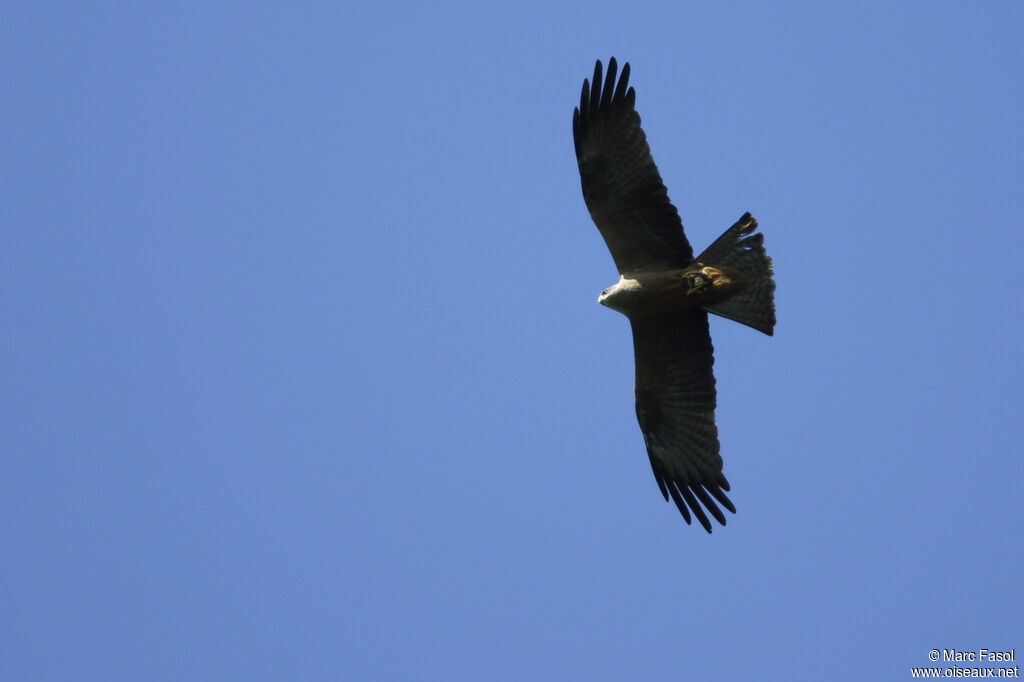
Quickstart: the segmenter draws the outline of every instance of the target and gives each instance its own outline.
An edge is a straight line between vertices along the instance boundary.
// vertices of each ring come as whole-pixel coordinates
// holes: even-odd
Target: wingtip
[[[626,61],[619,72],[618,62],[614,56],[608,60],[607,70],[600,59],[595,60],[594,70],[591,78],[585,78],[581,91],[580,104],[578,108],[581,120],[587,121],[613,103],[625,102],[630,107],[634,106],[635,98],[635,92],[633,88],[628,86],[630,74],[630,64]]]
[[[666,499],[671,498],[687,525],[691,525],[694,517],[707,533],[711,534],[714,527],[708,514],[723,527],[727,525],[727,518],[718,505],[735,514],[736,508],[721,489],[720,485],[697,484],[689,485],[667,480],[664,492],[668,492]]]

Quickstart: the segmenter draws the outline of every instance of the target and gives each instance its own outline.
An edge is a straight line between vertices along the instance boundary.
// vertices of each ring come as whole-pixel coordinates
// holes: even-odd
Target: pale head
[[[598,299],[599,303],[614,310],[625,313],[640,299],[643,287],[637,279],[630,279],[620,276],[620,280],[615,284],[601,292]]]

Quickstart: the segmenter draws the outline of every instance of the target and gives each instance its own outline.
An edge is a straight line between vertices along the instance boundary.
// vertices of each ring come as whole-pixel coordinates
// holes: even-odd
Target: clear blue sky
[[[1024,659],[1022,560],[1024,401],[1022,355],[1022,3],[733,3],[685,8],[682,3],[213,3],[7,3],[0,12],[0,519],[0,678],[7,680],[348,680],[907,679],[932,648],[1010,649]],[[712,320],[723,454],[738,513],[712,535],[686,525],[656,489],[633,412],[631,342],[627,320],[595,303],[618,275],[583,205],[570,134],[571,112],[597,57],[632,63],[638,105],[658,166],[698,250],[749,209],[759,219],[776,266],[779,327],[773,339],[721,319]]]

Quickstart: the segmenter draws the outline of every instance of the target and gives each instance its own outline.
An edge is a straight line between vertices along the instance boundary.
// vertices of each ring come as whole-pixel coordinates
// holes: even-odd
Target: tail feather
[[[705,307],[707,311],[751,327],[768,335],[772,335],[775,324],[774,289],[773,268],[771,258],[766,254],[763,244],[763,234],[755,232],[758,221],[746,212],[734,225],[727,230],[700,255],[697,260],[707,265],[724,266],[739,272],[747,281],[746,287],[729,298]]]

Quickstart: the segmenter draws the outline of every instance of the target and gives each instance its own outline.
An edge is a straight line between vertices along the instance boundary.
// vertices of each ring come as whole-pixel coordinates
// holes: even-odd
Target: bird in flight
[[[573,136],[585,203],[613,257],[621,279],[599,295],[598,302],[629,317],[634,341],[636,413],[657,484],[666,500],[672,499],[688,525],[693,515],[709,534],[713,530],[708,513],[724,526],[727,520],[720,507],[736,512],[726,493],[731,488],[724,474],[715,418],[716,394],[708,313],[720,315],[772,336],[775,323],[773,267],[752,214],[746,213],[696,258],[652,157],[635,105],[635,90],[629,86],[630,65],[626,62],[616,82],[617,64],[612,57],[605,77],[600,60],[596,63],[592,81],[584,80],[579,107],[573,113]]]

